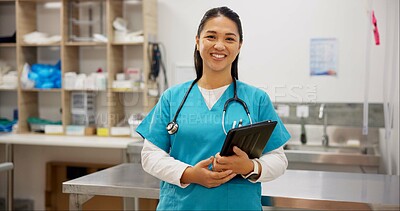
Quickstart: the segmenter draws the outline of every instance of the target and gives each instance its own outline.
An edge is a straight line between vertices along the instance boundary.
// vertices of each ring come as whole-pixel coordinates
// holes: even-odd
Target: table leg
[[[75,194],[70,194],[69,205],[69,210],[72,211],[81,211],[82,209],[83,204],[87,201],[93,197],[93,195],[89,195]]]
[[[7,171],[7,199],[5,203],[5,206],[6,210],[13,210],[13,203],[14,197],[13,193],[14,189],[13,185],[14,183],[13,179],[14,171],[12,168],[11,170]],[[13,148],[12,144],[6,144],[5,147],[5,153],[6,159],[5,157],[6,162],[7,162],[13,163]]]

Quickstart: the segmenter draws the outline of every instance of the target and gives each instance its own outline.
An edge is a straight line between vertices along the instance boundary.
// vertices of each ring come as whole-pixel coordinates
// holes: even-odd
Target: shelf
[[[108,43],[100,42],[66,42],[65,45],[68,46],[106,46],[107,44]]]
[[[60,47],[60,43],[58,41],[57,43],[43,44],[32,44],[22,43],[21,46],[24,47]]]
[[[0,43],[0,47],[16,47],[16,43]]]
[[[117,93],[143,93],[144,91],[145,90],[141,90],[139,89],[135,90],[130,88],[112,88],[111,91]]]
[[[61,89],[39,89],[36,88],[32,89],[21,89],[22,91],[27,92],[56,92],[54,93],[58,92],[61,92]]]
[[[64,91],[71,92],[77,91],[86,92],[106,92],[107,90],[90,89],[64,89]]]
[[[112,42],[111,45],[115,45],[119,46],[124,45],[142,45],[145,43],[143,42]]]
[[[4,88],[0,88],[0,91],[17,91],[17,89],[10,89]]]
[[[55,2],[60,2],[63,0],[18,0],[21,2],[33,2],[40,3]]]
[[[36,0],[0,0],[0,7],[10,13],[0,13],[0,22],[6,22],[6,32],[17,32],[16,43],[0,43],[0,57],[15,68],[21,76],[25,64],[48,63],[52,61],[61,61],[61,75],[72,72],[89,74],[100,67],[107,72],[106,76],[108,88],[104,90],[92,89],[67,89],[63,88],[49,89],[22,89],[22,83],[18,84],[18,89],[8,89],[0,88],[1,96],[12,95],[17,99],[13,106],[17,107],[19,112],[18,133],[28,133],[30,129],[27,119],[32,116],[42,117],[61,114],[61,118],[64,128],[72,123],[71,109],[74,92],[79,92],[96,95],[96,103],[101,119],[95,119],[106,128],[112,128],[125,119],[126,115],[132,112],[149,112],[156,102],[147,93],[147,88],[152,84],[145,76],[143,89],[112,89],[110,81],[116,80],[117,73],[123,73],[127,66],[140,69],[142,75],[148,75],[150,68],[149,52],[144,47],[149,42],[149,38],[157,37],[157,0]],[[116,42],[113,26],[113,21],[118,17],[122,17],[128,20],[133,20],[129,26],[132,30],[143,29],[143,39],[130,39],[131,41]],[[40,31],[50,35],[59,35],[62,39],[55,43],[47,44],[29,44],[24,41],[23,36],[36,31]],[[108,42],[93,41],[94,34],[99,34],[98,32],[108,38]],[[89,26],[83,24],[92,23],[98,20],[102,20],[102,25],[97,24]],[[65,77],[61,77],[62,83],[66,88],[71,86],[65,86]],[[100,5],[101,9],[97,7],[90,9],[94,4]],[[56,1],[61,4],[45,5]],[[15,22],[15,26],[9,27],[10,22]],[[135,100],[135,105],[129,104],[132,100]],[[73,25],[72,19],[78,20]],[[0,104],[0,111],[4,105]],[[84,20],[93,20],[90,23]]]

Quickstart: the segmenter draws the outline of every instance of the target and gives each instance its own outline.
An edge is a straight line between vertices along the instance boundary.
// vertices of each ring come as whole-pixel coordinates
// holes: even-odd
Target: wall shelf
[[[65,46],[106,46],[107,44],[108,43],[98,42],[73,42],[69,41],[71,42],[67,42],[66,41]]]
[[[16,31],[17,43],[0,43],[0,54],[15,54],[15,58],[4,57],[5,61],[15,64],[19,76],[21,76],[25,62],[31,65],[36,63],[55,64],[60,59],[62,76],[69,72],[84,73],[97,71],[92,67],[97,65],[107,72],[107,90],[92,90],[80,89],[76,90],[56,89],[23,89],[21,83],[16,90],[0,89],[4,93],[15,91],[17,95],[17,105],[19,118],[18,133],[31,133],[26,120],[30,117],[40,117],[48,111],[42,106],[43,102],[57,106],[53,110],[61,111],[61,120],[65,131],[67,125],[71,125],[72,121],[71,104],[71,96],[73,92],[95,92],[99,99],[101,109],[105,110],[105,117],[99,117],[102,121],[101,127],[110,128],[129,116],[132,105],[124,105],[121,99],[127,93],[147,93],[150,82],[147,78],[150,69],[149,56],[147,50],[149,42],[154,40],[157,35],[157,0],[146,0],[134,5],[129,1],[120,0],[23,0],[8,1],[0,0],[0,8],[8,9],[11,4],[16,11],[11,18],[15,18],[15,25],[7,31]],[[92,20],[103,20],[105,35],[110,42],[82,42],[70,41],[71,20],[85,20],[81,13],[72,11],[80,2],[83,9],[99,3],[103,5],[104,9],[102,14],[92,13]],[[118,73],[123,73],[127,67],[136,67],[141,69],[143,75],[144,89],[136,91],[131,90],[115,91],[110,88]],[[143,30],[144,42],[131,42],[115,43],[110,41],[114,40],[114,30],[112,24],[116,17],[127,18],[134,21],[133,30]],[[61,42],[49,44],[29,44],[24,42],[23,36],[35,31],[43,32],[50,35],[61,35]],[[140,98],[137,105],[141,112],[148,112],[154,105],[156,101],[145,94],[135,96]],[[49,9],[45,4],[51,2],[59,2],[61,6]],[[3,12],[0,16],[0,22],[11,19],[7,16]],[[137,47],[125,48],[125,46],[139,46]],[[56,102],[47,102],[49,98]],[[71,27],[78,27],[75,23]],[[134,10],[129,9],[134,6]]]
[[[16,43],[0,43],[0,47],[16,47]]]

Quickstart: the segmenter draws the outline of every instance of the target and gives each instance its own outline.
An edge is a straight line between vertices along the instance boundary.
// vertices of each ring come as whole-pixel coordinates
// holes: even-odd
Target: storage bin
[[[95,106],[96,101],[95,94],[92,92],[72,92],[71,95],[71,113],[74,115],[84,115],[88,116],[93,115],[94,117],[95,111],[96,113]]]

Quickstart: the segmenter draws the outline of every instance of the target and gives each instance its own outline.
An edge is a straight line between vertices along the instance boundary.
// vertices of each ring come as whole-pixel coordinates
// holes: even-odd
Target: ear
[[[195,39],[196,41],[196,50],[199,51],[199,38],[197,35]]]
[[[242,41],[241,43],[240,41],[239,48],[238,50],[240,50],[242,45]]]

